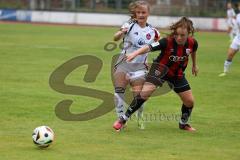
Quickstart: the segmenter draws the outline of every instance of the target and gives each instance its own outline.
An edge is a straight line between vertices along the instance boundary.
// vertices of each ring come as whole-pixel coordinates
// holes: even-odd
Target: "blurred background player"
[[[233,3],[229,2],[227,4],[227,23],[228,29],[227,31],[230,37],[230,40],[231,42],[237,33],[236,32],[236,21],[235,17],[236,19],[236,14],[234,8],[233,10],[232,4]]]
[[[236,17],[236,18],[237,34],[233,40],[227,52],[227,57],[224,63],[224,66],[223,73],[219,74],[220,77],[226,76],[226,75],[229,71],[230,67],[232,63],[232,61],[235,55],[239,50],[240,46],[240,32],[239,34],[240,26],[240,13],[238,13]]]
[[[195,30],[192,21],[185,17],[182,17],[179,21],[170,26],[171,35],[166,38],[162,38],[159,42],[156,42],[150,45],[146,45],[138,50],[132,53],[127,55],[127,60],[130,61],[134,59],[135,57],[150,51],[155,51],[160,50],[161,52],[158,57],[154,61],[154,63],[151,67],[141,92],[135,97],[127,110],[123,116],[122,116],[114,123],[113,128],[118,131],[122,129],[122,128],[126,122],[135,111],[148,99],[158,86],[160,86],[166,81],[173,86],[174,91],[178,94],[183,104],[181,109],[182,113],[181,118],[179,124],[179,128],[184,130],[191,131],[196,131],[188,124],[188,120],[191,114],[194,104],[194,100],[190,86],[186,78],[184,72],[187,66],[188,62],[188,56],[191,55],[192,61],[192,74],[196,76],[198,72],[198,68],[196,64],[196,53],[198,46],[197,41],[190,35],[193,35]]]
[[[127,85],[130,84],[134,97],[140,92],[145,81],[145,77],[147,73],[148,68],[147,67],[147,58],[148,52],[136,57],[130,62],[126,62],[125,57],[126,54],[129,54],[140,48],[146,44],[150,44],[154,42],[159,40],[160,35],[158,31],[146,22],[149,16],[150,8],[149,4],[145,1],[136,1],[129,4],[129,10],[131,15],[131,19],[127,22],[123,24],[119,31],[115,33],[114,38],[115,42],[116,41],[123,39],[124,46],[118,59],[115,65],[114,80],[115,93],[114,95],[116,112],[119,119],[124,114],[125,106],[124,96]],[[138,109],[137,117],[138,121],[138,125],[140,129],[144,129],[143,116],[143,106]]]

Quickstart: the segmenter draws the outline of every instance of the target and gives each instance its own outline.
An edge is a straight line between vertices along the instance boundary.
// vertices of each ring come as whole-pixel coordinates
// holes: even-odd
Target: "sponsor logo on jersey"
[[[141,37],[138,41],[139,46],[140,45],[144,45],[145,44],[145,40],[142,38]]]
[[[161,75],[161,72],[159,70],[155,70],[155,76],[157,76]]]
[[[135,35],[138,35],[138,32],[134,32]]]
[[[191,49],[187,48],[186,50],[186,54],[189,55],[191,53]]]
[[[171,55],[169,58],[171,61],[176,62],[180,61],[184,61],[189,57],[185,56],[181,56],[183,57]]]
[[[152,34],[148,33],[146,35],[147,40],[150,40],[151,39],[151,35]]]

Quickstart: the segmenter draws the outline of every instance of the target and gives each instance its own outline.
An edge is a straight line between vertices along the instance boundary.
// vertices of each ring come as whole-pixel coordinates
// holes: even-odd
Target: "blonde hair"
[[[148,11],[150,12],[150,6],[148,2],[147,1],[139,0],[137,1],[131,2],[128,7],[129,9],[129,11],[131,19],[135,19],[136,18],[136,14],[135,11],[137,7],[142,6],[147,6]]]
[[[177,27],[178,28],[186,28],[188,32],[188,34],[192,35],[193,37],[195,30],[195,29],[193,25],[193,22],[189,19],[186,17],[182,17],[180,20],[170,26],[171,34],[172,37],[175,33],[176,34]]]

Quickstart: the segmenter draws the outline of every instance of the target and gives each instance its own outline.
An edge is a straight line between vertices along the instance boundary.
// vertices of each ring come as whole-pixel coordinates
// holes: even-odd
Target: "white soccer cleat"
[[[146,129],[145,128],[144,120],[143,113],[139,114],[140,113],[136,113],[137,120],[138,128],[144,130],[142,129]]]
[[[227,75],[226,72],[224,72],[218,75],[219,77],[223,77]]]
[[[139,119],[138,122],[138,128],[142,130],[146,129],[145,128],[145,126],[144,121]]]

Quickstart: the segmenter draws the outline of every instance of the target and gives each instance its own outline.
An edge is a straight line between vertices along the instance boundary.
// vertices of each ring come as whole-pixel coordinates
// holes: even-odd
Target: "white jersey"
[[[234,36],[234,37],[239,34],[240,28],[240,14],[237,14],[236,19],[234,17],[232,20],[232,32]]]
[[[240,12],[239,14],[237,14],[236,18],[236,22],[235,26],[237,27],[235,27],[237,31],[237,34],[234,38],[230,46],[230,48],[234,49],[235,50],[239,50],[240,48]]]
[[[118,62],[121,61],[124,55],[129,54],[142,47],[147,44],[150,44],[159,39],[160,35],[160,33],[154,28],[148,24],[143,28],[140,27],[137,22],[133,21],[129,21],[125,23],[124,23],[121,28],[128,28],[128,30],[123,39],[123,48],[120,56]],[[148,53],[144,53],[146,54],[139,55],[136,57],[130,62],[127,63],[144,63],[147,61],[147,57]]]
[[[233,23],[235,22],[233,22],[235,15],[236,17],[236,14],[233,8],[229,9],[227,11],[227,24],[229,27],[233,27]]]

